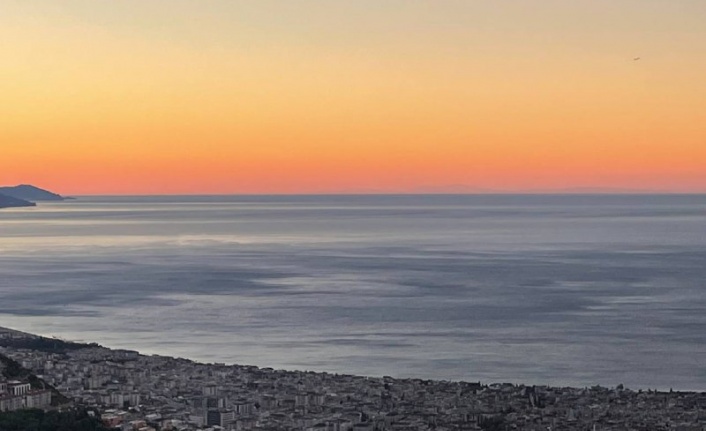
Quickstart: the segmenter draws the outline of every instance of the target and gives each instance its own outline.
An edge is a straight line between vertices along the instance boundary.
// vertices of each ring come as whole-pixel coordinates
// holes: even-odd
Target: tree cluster
[[[0,413],[0,431],[109,431],[98,419],[89,415],[87,411],[78,409],[60,412],[56,411],[51,411],[47,412],[37,409],[29,409],[10,412]]]
[[[23,337],[21,338],[9,337],[7,338],[0,338],[0,346],[16,349],[25,349],[39,351],[47,353],[65,353],[71,351],[92,347],[99,347],[99,345],[95,343],[88,344],[65,341],[57,338],[35,337]]]

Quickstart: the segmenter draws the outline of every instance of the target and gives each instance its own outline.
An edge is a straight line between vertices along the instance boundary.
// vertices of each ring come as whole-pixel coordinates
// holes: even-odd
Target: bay
[[[624,384],[631,387],[706,391],[706,195],[344,195],[340,196],[201,196],[81,197],[77,200],[0,211],[0,325],[34,333],[204,361],[366,375],[580,386]]]

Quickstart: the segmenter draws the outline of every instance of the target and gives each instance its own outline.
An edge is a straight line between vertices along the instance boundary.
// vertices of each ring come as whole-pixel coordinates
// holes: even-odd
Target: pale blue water
[[[356,374],[586,386],[594,384],[706,390],[706,195],[676,196],[479,196],[111,197],[86,197],[76,201],[0,211],[0,325],[50,335],[200,360]]]

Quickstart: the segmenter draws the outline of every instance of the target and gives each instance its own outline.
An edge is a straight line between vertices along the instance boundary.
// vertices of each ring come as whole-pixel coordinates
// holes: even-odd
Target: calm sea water
[[[0,211],[0,325],[43,334],[207,361],[358,374],[562,385],[625,384],[632,387],[706,390],[706,196],[533,196],[378,196],[86,197],[75,201]]]

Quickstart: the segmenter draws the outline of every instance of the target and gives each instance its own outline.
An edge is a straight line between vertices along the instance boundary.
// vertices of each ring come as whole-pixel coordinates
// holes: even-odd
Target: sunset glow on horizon
[[[33,1],[2,0],[0,23],[0,185],[29,183],[67,194],[378,193],[567,190],[580,188],[705,193],[706,187],[706,2],[699,0],[546,0],[531,2],[372,0],[233,1],[133,0],[98,2],[87,0]]]

